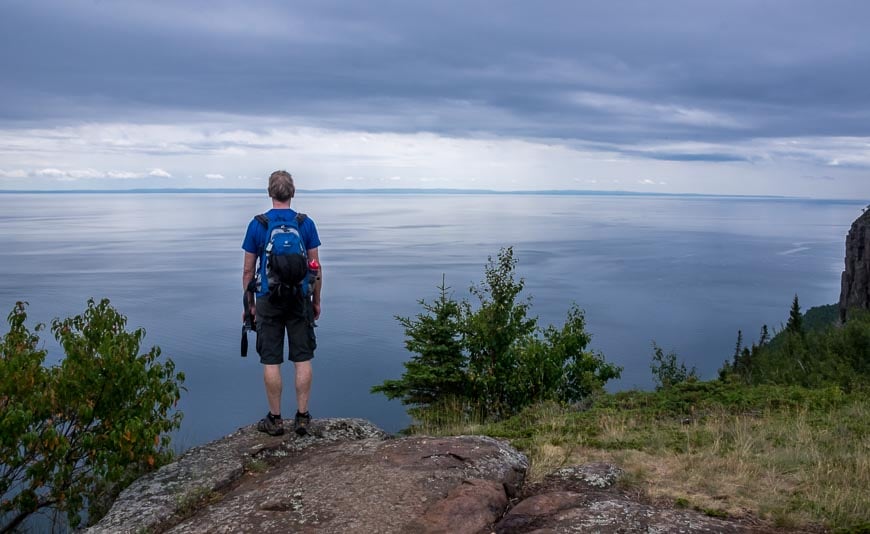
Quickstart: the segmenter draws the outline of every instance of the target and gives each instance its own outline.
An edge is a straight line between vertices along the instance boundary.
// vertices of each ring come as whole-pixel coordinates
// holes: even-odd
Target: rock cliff
[[[845,269],[842,274],[839,307],[840,320],[844,322],[850,309],[870,309],[870,208],[854,221],[846,239],[845,262]]]
[[[693,511],[643,504],[614,485],[622,472],[612,465],[596,464],[563,468],[536,485],[523,485],[528,463],[526,457],[504,442],[483,436],[392,438],[366,421],[355,419],[314,420],[309,437],[269,437],[248,426],[218,441],[187,451],[176,462],[140,479],[124,491],[106,516],[88,533],[235,533],[239,532],[412,533],[629,532],[765,532],[755,526],[711,518]]]

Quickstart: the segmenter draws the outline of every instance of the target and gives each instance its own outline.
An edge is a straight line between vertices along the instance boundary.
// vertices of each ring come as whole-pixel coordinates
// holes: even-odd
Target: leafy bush
[[[483,419],[499,419],[513,414],[533,403],[545,400],[575,402],[603,388],[603,383],[620,376],[621,368],[607,363],[601,355],[586,349],[592,337],[585,331],[585,314],[575,305],[570,308],[564,327],[539,328],[536,317],[529,317],[530,299],[520,299],[525,280],[513,277],[516,264],[511,247],[501,250],[497,258],[489,258],[483,282],[469,290],[478,301],[476,307],[466,300],[458,302],[451,298],[442,279],[440,298],[433,305],[420,301],[425,311],[414,318],[396,317],[405,329],[407,349],[415,355],[405,365],[406,370],[401,379],[386,381],[371,389],[410,406],[409,413],[418,420],[436,420],[442,415],[437,412],[449,406]]]
[[[695,367],[688,369],[684,362],[678,362],[676,353],[673,350],[665,354],[662,348],[653,341],[653,354],[652,361],[650,366],[657,390],[667,389],[677,384],[698,379],[697,372]]]
[[[45,328],[39,323],[32,333],[26,326],[25,304],[18,302],[8,317],[9,330],[0,341],[0,508],[0,531],[12,530],[35,512],[50,508],[66,513],[73,528],[81,522],[81,512],[86,510],[91,521],[100,517],[117,494],[139,475],[168,461],[171,455],[167,433],[179,426],[182,414],[171,410],[179,399],[183,374],[175,374],[173,361],[157,362],[161,350],[155,347],[143,354],[138,354],[145,330],[126,331],[126,318],[104,299],[98,304],[90,299],[84,313],[71,318],[53,320],[51,330],[66,355],[58,366],[47,368],[43,364],[46,353],[40,346],[38,332]]]

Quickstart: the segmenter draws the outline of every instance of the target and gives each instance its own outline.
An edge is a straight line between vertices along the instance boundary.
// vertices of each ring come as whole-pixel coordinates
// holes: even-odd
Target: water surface
[[[419,298],[434,299],[443,273],[459,299],[468,296],[468,287],[482,278],[484,264],[503,247],[512,245],[540,324],[561,323],[572,301],[585,310],[593,347],[624,368],[623,378],[608,388],[652,387],[649,365],[652,341],[677,354],[709,379],[732,352],[738,328],[750,342],[765,323],[774,328],[785,322],[795,292],[804,308],[838,301],[846,232],[864,203],[797,200],[609,196],[301,194],[293,205],[314,219],[321,235],[324,271],[323,314],[319,324],[311,409],[315,417],[364,417],[393,432],[409,424],[402,405],[368,393],[370,386],[401,375],[407,355],[403,346],[403,332],[393,316],[417,314]],[[0,194],[0,307],[6,315],[16,300],[28,300],[32,322],[81,313],[88,297],[107,297],[129,320],[129,326],[146,328],[146,346],[159,345],[188,377],[181,407],[186,416],[176,439],[183,448],[211,440],[262,417],[266,407],[257,357],[239,358],[242,238],[250,217],[271,207],[261,194]],[[292,371],[285,367],[284,413],[293,412]],[[46,342],[52,362],[61,357],[53,342]]]

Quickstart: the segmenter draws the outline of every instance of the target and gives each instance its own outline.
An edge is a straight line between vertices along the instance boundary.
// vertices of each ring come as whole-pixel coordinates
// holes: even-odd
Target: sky
[[[870,199],[870,1],[753,0],[459,1],[418,2],[397,0],[291,2],[286,0],[0,0],[0,189],[264,188],[271,171],[284,168],[293,174],[300,190],[339,188],[448,188],[510,190],[589,190]]]

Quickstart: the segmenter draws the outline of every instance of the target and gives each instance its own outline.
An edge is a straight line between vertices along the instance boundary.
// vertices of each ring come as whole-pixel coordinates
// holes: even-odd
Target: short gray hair
[[[271,173],[269,180],[268,190],[270,198],[283,202],[287,201],[295,196],[295,186],[291,174],[283,170],[279,170]]]

